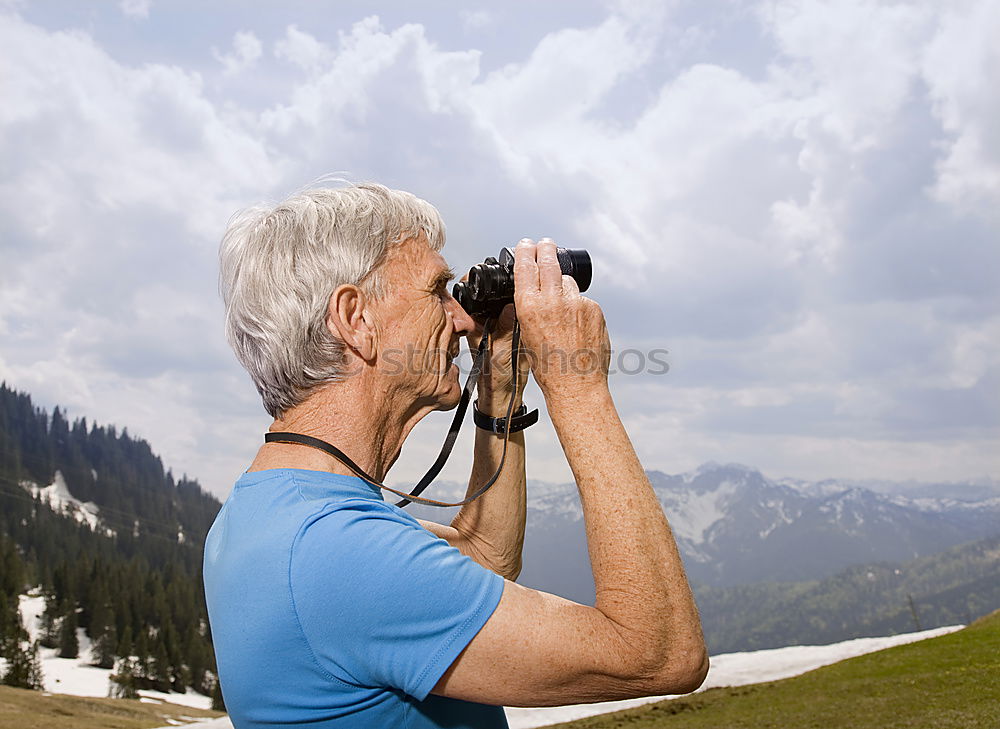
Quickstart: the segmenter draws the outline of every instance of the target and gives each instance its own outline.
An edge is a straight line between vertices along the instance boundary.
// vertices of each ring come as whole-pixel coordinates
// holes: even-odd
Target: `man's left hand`
[[[514,390],[511,362],[511,348],[515,315],[513,303],[504,308],[494,325],[482,373],[478,382],[478,409],[485,414],[494,417],[501,417],[506,414],[509,401]],[[522,351],[519,361],[516,393],[513,409],[520,407],[521,399],[530,371],[528,359]],[[476,321],[476,330],[466,335],[471,352],[475,354],[483,334],[483,322]]]

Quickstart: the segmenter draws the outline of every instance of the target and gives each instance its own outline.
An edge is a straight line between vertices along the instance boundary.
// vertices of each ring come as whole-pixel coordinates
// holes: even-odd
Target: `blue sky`
[[[911,2],[838,1],[394,3],[5,2],[0,4],[0,378],[76,415],[120,424],[149,439],[175,471],[190,473],[220,496],[251,457],[269,420],[224,342],[216,283],[216,247],[230,215],[242,206],[283,196],[330,172],[407,189],[437,204],[449,228],[445,255],[459,271],[521,237],[550,235],[564,245],[591,249],[597,268],[591,295],[604,305],[615,350],[669,349],[670,372],[612,376],[615,396],[645,466],[676,473],[708,460],[744,462],[775,476],[958,480],[1000,475],[1000,93],[1000,6],[986,0]],[[390,479],[398,484],[417,478],[435,454],[449,416],[434,416],[415,431]],[[544,422],[529,437],[529,476],[547,480],[569,480],[553,430]],[[445,476],[461,480],[468,452],[455,457]]]

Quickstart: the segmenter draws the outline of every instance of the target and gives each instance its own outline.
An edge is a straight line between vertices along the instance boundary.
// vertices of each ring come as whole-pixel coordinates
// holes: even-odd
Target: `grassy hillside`
[[[0,729],[127,729],[143,729],[188,723],[194,720],[222,716],[220,712],[208,711],[166,703],[142,703],[136,700],[89,698],[52,694],[48,695],[35,691],[0,686]]]
[[[779,728],[870,729],[922,728],[947,729],[995,729],[1000,726],[1000,612],[993,613],[959,632],[866,655],[785,680],[730,689],[712,689],[690,697],[556,725],[563,729],[747,729]]]

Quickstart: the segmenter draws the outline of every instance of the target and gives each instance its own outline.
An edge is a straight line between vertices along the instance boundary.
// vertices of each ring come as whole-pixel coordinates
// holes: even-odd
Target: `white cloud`
[[[285,37],[276,42],[274,52],[276,57],[287,61],[310,73],[315,73],[328,66],[334,55],[331,49],[311,35],[298,29],[296,25],[291,25],[286,28]]]
[[[474,31],[481,30],[489,26],[495,22],[494,14],[486,10],[480,9],[475,11],[464,9],[459,14],[463,27],[468,31]]]
[[[81,32],[48,32],[11,16],[0,18],[4,73],[9,79],[0,116],[0,153],[6,161],[0,192],[5,231],[0,304],[5,356],[0,377],[29,390],[44,403],[68,406],[73,414],[126,425],[151,439],[177,469],[196,473],[219,492],[225,488],[192,432],[218,431],[217,423],[233,417],[232,410],[216,412],[205,408],[204,399],[214,390],[203,383],[225,377],[231,361],[218,334],[214,262],[217,242],[228,216],[248,199],[247,185],[281,176],[261,141],[206,98],[200,75],[153,63],[132,68],[118,63]]]
[[[148,18],[152,4],[151,0],[121,0],[119,7],[122,13],[128,17],[144,19]]]
[[[216,49],[212,50],[213,56],[223,65],[225,75],[234,75],[254,66],[263,54],[262,44],[253,32],[247,31],[238,31],[233,38],[231,51],[224,54]]]
[[[934,192],[938,198],[960,209],[979,212],[1000,221],[1000,128],[997,123],[1000,113],[1000,95],[990,88],[1000,76],[1000,50],[995,39],[1000,36],[1000,5],[988,2],[963,2],[948,6],[933,39],[926,48],[923,58],[923,73],[934,103],[934,109],[949,137],[945,144],[946,153],[940,161]]]
[[[599,265],[593,294],[605,304],[615,345],[670,348],[674,369],[663,379],[619,378],[615,384],[625,418],[650,468],[687,468],[707,459],[747,461],[775,473],[901,477],[927,472],[943,478],[1000,469],[985,442],[996,429],[996,405],[984,395],[998,376],[998,302],[988,274],[994,268],[1000,139],[996,135],[996,9],[970,1],[943,9],[930,3],[779,1],[729,20],[760,58],[743,64],[720,58],[712,13],[703,6],[622,1],[597,22],[564,24],[513,63],[485,65],[483,49],[458,49],[434,35],[431,21],[388,28],[372,16],[335,35],[289,25],[267,58],[253,29],[238,32],[215,72],[185,65],[122,63],[82,31],[51,32],[10,16],[0,20],[6,103],[0,107],[0,209],[5,263],[0,292],[1,377],[88,417],[116,421],[150,437],[171,463],[220,487],[254,447],[264,423],[252,387],[223,348],[214,286],[216,241],[233,210],[335,170],[411,189],[441,206],[451,231],[447,255],[462,266],[523,235],[551,234],[594,253]],[[220,97],[214,80],[257,64],[263,77],[280,77],[270,98]],[[440,434],[429,425],[417,432],[393,479],[421,474]],[[566,467],[547,425],[535,435],[534,477],[560,478]],[[227,440],[207,447],[207,433]]]

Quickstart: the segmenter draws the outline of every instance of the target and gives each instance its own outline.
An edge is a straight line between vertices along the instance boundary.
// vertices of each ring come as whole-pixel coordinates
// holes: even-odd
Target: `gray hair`
[[[355,284],[377,299],[385,295],[386,285],[377,269],[392,247],[423,232],[435,251],[444,245],[444,225],[436,208],[409,193],[366,182],[339,188],[312,189],[295,195],[276,205],[260,205],[241,211],[232,217],[220,246],[220,290],[224,299],[226,336],[239,361],[249,373],[269,414],[275,418],[304,401],[312,390],[325,383],[341,381],[344,376],[345,344],[325,326],[329,298],[338,285]]]

